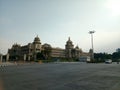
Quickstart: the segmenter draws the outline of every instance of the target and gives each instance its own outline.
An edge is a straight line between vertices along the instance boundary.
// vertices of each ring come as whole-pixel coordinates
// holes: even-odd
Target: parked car
[[[112,60],[111,59],[107,59],[106,58],[105,63],[110,64],[112,63]]]

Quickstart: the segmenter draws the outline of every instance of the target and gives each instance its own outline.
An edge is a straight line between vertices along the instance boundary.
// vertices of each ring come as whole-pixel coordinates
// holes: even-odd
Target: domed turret
[[[66,51],[66,57],[68,58],[72,58],[72,50],[74,47],[74,46],[71,40],[70,41],[70,37],[69,37],[67,42],[66,43],[65,47]]]
[[[67,42],[66,43],[66,49],[72,49],[74,46],[71,40],[70,41],[70,37],[69,37]]]
[[[81,53],[82,53],[82,49],[80,48],[79,48],[78,44],[75,48],[75,50],[80,52]]]
[[[67,43],[66,41],[67,44],[72,44],[72,41],[71,41],[69,36]]]
[[[12,47],[13,49],[22,47],[18,44],[16,43],[12,45]]]
[[[34,44],[41,44],[40,39],[37,35],[34,39],[33,45]]]
[[[75,49],[79,49],[79,48],[78,44],[75,48]]]

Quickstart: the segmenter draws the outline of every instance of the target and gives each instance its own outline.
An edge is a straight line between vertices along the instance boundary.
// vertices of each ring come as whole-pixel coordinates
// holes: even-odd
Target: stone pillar
[[[24,61],[26,61],[26,54],[24,54]]]
[[[36,60],[36,54],[34,54],[34,60]]]
[[[36,55],[34,55],[34,60],[36,60]]]
[[[6,56],[6,61],[9,61],[9,52]]]
[[[71,49],[69,49],[69,58],[73,57],[72,56],[71,53]]]
[[[28,61],[30,61],[30,55],[28,55]]]
[[[2,62],[3,57],[4,56],[0,55],[0,62]]]

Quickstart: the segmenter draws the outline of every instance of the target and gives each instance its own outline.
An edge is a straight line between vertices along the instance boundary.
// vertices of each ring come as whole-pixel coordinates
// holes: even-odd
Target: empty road
[[[76,62],[71,62],[69,63],[55,63],[41,64],[33,63],[35,64],[30,64],[16,65],[4,66],[0,67],[0,90],[120,90],[120,64],[113,63],[111,64],[103,64],[105,63],[97,64],[91,64]]]

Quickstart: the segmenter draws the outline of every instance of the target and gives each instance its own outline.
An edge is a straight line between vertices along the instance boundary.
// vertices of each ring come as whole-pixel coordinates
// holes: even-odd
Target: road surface
[[[113,63],[111,64],[107,64],[103,63],[99,64],[91,64],[83,63],[77,62],[79,63],[71,62],[69,63],[57,63],[39,64],[35,64],[37,63],[18,65],[12,65],[8,66],[0,67],[0,90],[120,90],[120,64]]]

